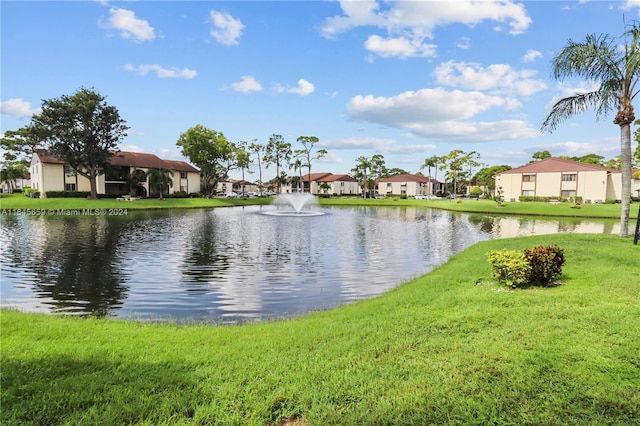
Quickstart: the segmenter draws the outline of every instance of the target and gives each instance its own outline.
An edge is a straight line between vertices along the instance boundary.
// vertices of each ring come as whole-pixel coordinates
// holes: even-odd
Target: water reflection
[[[4,216],[0,225],[1,299],[2,306],[17,306],[27,311],[82,313],[104,312],[113,316],[146,320],[186,319],[229,322],[294,315],[328,308],[381,294],[404,281],[427,272],[470,245],[485,239],[560,232],[618,233],[617,221],[544,220],[457,214],[424,208],[374,208],[364,207],[323,209],[327,215],[310,217],[281,217],[259,214],[272,206],[255,206],[181,212],[134,212],[125,217],[46,217]]]

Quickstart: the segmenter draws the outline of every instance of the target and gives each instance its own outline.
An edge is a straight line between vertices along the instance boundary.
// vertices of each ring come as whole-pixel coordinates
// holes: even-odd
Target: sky
[[[456,149],[479,153],[482,166],[505,165],[515,167],[528,163],[535,152],[546,150],[555,156],[579,156],[594,153],[610,159],[620,154],[620,129],[612,123],[615,114],[597,120],[594,111],[586,111],[561,123],[552,134],[539,130],[552,105],[560,98],[593,89],[593,82],[552,79],[551,60],[570,40],[582,42],[588,34],[622,36],[626,24],[639,19],[640,0],[616,1],[368,1],[4,1],[0,2],[1,70],[0,81],[1,133],[26,126],[45,100],[72,94],[84,87],[97,91],[116,107],[130,129],[120,145],[120,150],[153,153],[164,159],[186,160],[175,143],[183,132],[198,124],[223,133],[229,141],[267,143],[272,134],[282,135],[296,150],[303,147],[295,141],[299,136],[316,136],[328,155],[312,162],[312,172],[351,173],[359,156],[383,155],[387,167],[426,173],[421,167],[428,157],[445,155]],[[265,182],[275,175],[275,166],[262,171]],[[254,175],[244,175],[249,180],[257,179],[257,166],[253,166]],[[230,178],[240,178],[240,171],[233,171]]]

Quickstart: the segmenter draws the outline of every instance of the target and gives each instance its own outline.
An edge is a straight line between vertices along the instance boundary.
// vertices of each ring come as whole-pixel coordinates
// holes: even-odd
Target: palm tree
[[[162,200],[165,187],[167,191],[169,187],[173,185],[173,172],[171,169],[163,168],[152,168],[147,171],[147,177],[151,191],[159,191],[159,199]]]
[[[634,22],[624,34],[624,42],[620,44],[609,35],[588,35],[584,42],[578,43],[570,40],[560,53],[553,60],[553,76],[559,80],[573,76],[581,77],[601,84],[596,90],[567,97],[560,100],[555,104],[542,124],[542,130],[552,132],[560,122],[578,113],[593,107],[596,111],[596,117],[601,118],[611,111],[616,110],[614,124],[620,125],[622,188],[621,221],[620,237],[629,237],[629,223],[631,188],[631,133],[630,126],[635,118],[632,102],[637,94],[637,86],[640,81],[640,25]]]
[[[147,176],[143,169],[135,169],[131,170],[127,178],[127,182],[129,186],[130,194],[131,196],[135,196],[137,192],[141,182],[146,181]]]
[[[437,167],[439,160],[437,156],[432,156],[430,157],[425,159],[423,165],[420,166],[421,171],[425,168],[429,169],[428,170],[428,185],[431,196],[433,193],[433,187],[431,183],[431,168],[434,167],[436,171],[436,175],[437,173]]]

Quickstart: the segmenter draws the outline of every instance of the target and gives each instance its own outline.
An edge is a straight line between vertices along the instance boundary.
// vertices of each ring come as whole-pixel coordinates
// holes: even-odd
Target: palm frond
[[[576,114],[583,112],[591,107],[595,107],[599,117],[612,109],[611,103],[602,91],[593,91],[590,92],[567,97],[560,100],[555,104],[541,126],[542,131],[554,131],[559,123]]]

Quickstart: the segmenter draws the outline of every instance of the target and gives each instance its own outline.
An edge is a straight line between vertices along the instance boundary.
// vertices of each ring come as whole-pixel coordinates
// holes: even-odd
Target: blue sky
[[[594,152],[608,159],[620,154],[619,130],[610,117],[596,121],[594,112],[588,111],[562,123],[553,134],[540,133],[540,126],[555,100],[593,86],[585,81],[556,81],[551,78],[551,59],[570,39],[582,42],[587,34],[622,35],[625,21],[637,20],[640,1],[419,1],[401,2],[369,1],[50,1],[46,2],[2,0],[1,5],[1,132],[25,126],[44,100],[72,94],[81,87],[92,88],[105,96],[131,128],[120,149],[153,153],[168,159],[183,159],[175,144],[181,134],[198,123],[221,132],[232,142],[256,140],[265,145],[272,134],[280,134],[297,149],[298,136],[317,136],[329,155],[313,163],[313,172],[349,173],[359,156],[383,155],[387,166],[418,172],[426,157],[446,154],[455,149],[478,152],[484,165],[506,164],[515,167],[528,162],[535,151],[548,150],[554,155],[579,156]],[[263,180],[273,177],[275,170],[263,170]]]

